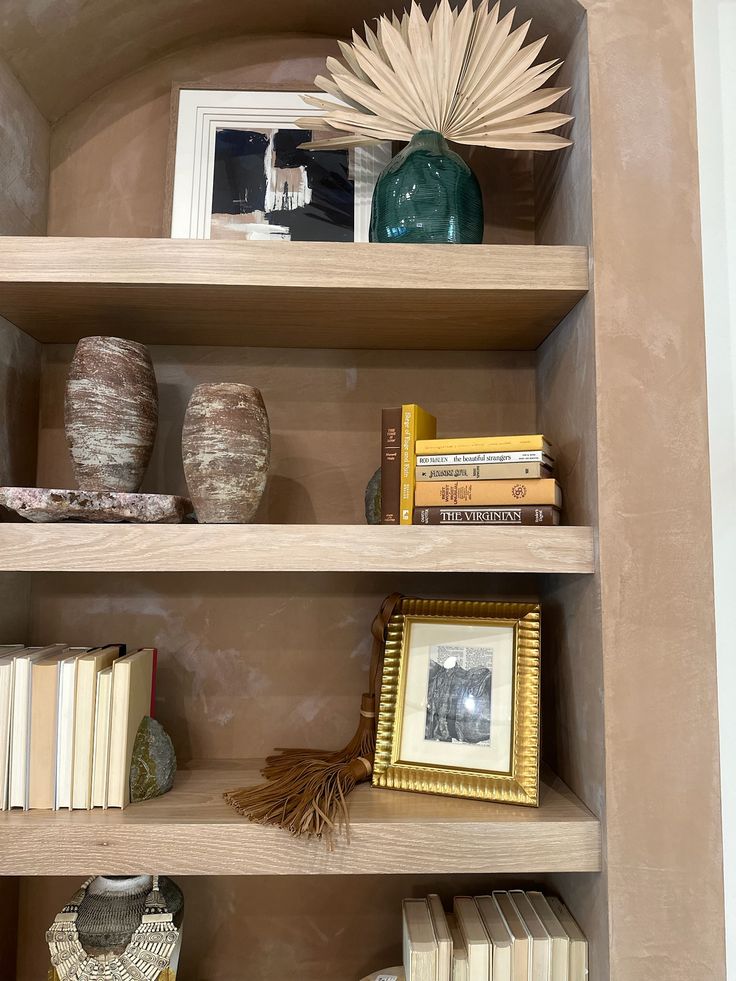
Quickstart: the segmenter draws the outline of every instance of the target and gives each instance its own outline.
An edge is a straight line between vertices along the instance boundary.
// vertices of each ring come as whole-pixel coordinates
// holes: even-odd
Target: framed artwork
[[[303,150],[300,145],[318,136],[316,131],[301,129],[295,123],[300,117],[325,114],[307,105],[301,97],[309,93],[278,91],[236,91],[182,87],[174,90],[168,176],[171,204],[167,232],[172,238],[351,242],[368,240],[372,194],[377,178],[391,158],[391,143],[350,150]]]
[[[392,618],[387,630],[373,778],[373,786],[538,806],[540,713],[540,610],[537,605],[516,603],[406,599]]]

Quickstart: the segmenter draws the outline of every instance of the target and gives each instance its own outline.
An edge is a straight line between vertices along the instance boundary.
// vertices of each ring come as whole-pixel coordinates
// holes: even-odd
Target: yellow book
[[[549,443],[542,434],[534,435],[516,435],[437,439],[431,437],[417,436],[416,453],[421,456],[430,455],[484,453],[502,452],[541,451],[552,457],[552,449]]]
[[[416,404],[403,404],[402,408],[401,427],[401,474],[400,497],[400,525],[411,525],[413,519],[414,491],[416,480],[416,468],[417,446],[419,442],[432,440],[436,435],[436,418]]]

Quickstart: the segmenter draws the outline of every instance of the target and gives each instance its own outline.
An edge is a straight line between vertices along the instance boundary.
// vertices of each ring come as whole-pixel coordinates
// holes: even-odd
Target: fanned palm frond
[[[474,7],[474,0],[465,0],[453,9],[449,0],[440,0],[427,19],[416,1],[411,0],[410,7],[401,17],[394,13],[379,18],[374,31],[365,24],[363,38],[353,31],[352,43],[338,42],[343,60],[328,58],[325,66],[331,77],[319,76],[315,81],[318,87],[338,102],[309,97],[304,101],[326,114],[318,117],[305,117],[297,122],[306,128],[334,129],[336,136],[303,144],[312,148],[336,148],[369,144],[387,140],[409,141],[419,130],[434,130],[456,143],[511,149],[553,150],[570,145],[571,141],[548,132],[573,120],[571,115],[544,111],[568,92],[568,88],[541,88],[563,64],[557,60],[534,64],[547,38],[525,45],[531,21],[513,30],[514,9],[501,18],[499,2],[491,8],[487,0]]]

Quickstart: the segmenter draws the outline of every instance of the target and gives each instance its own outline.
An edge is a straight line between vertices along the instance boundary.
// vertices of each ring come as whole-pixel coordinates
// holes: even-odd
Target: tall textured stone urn
[[[199,521],[206,523],[247,523],[253,521],[265,488],[271,448],[269,420],[260,390],[251,386],[237,383],[205,383],[195,387],[186,411],[182,436],[183,465],[188,489]]]
[[[139,490],[152,453],[158,423],[158,391],[150,355],[145,345],[121,338],[92,336],[80,339],[70,366],[65,395],[65,431],[79,489],[91,491],[135,492]]]

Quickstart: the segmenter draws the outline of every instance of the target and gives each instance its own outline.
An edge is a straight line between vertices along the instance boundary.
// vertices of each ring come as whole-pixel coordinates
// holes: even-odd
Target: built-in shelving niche
[[[162,855],[200,839],[203,849],[175,869],[190,902],[182,981],[301,978],[305,981],[345,981],[399,959],[399,898],[436,890],[447,896],[529,879],[563,895],[592,940],[592,976],[607,978],[607,903],[597,821],[605,814],[599,592],[594,549],[597,514],[594,322],[592,292],[584,295],[578,251],[574,276],[545,287],[559,305],[551,320],[524,331],[523,305],[501,292],[489,296],[495,320],[491,334],[482,327],[486,298],[472,297],[468,322],[453,334],[450,286],[438,304],[428,303],[420,282],[413,317],[409,294],[394,301],[374,288],[361,298],[338,286],[320,301],[333,320],[320,330],[313,306],[300,319],[298,294],[272,287],[274,307],[285,294],[293,328],[282,313],[269,347],[268,283],[252,318],[234,322],[228,298],[218,305],[215,282],[210,331],[172,322],[171,296],[165,297],[160,318],[129,299],[113,330],[151,342],[162,402],[159,435],[144,490],[184,491],[178,436],[188,396],[197,381],[240,380],[262,388],[273,431],[272,477],[257,521],[268,524],[351,525],[345,536],[362,547],[363,489],[378,461],[380,407],[416,400],[438,414],[442,433],[544,431],[557,446],[567,524],[583,529],[585,567],[571,568],[547,550],[544,565],[501,563],[492,536],[467,545],[471,571],[431,572],[423,559],[401,565],[393,542],[383,562],[341,571],[324,559],[332,532],[307,538],[315,553],[315,573],[285,559],[272,571],[215,571],[216,553],[188,571],[155,570],[142,540],[140,572],[114,550],[71,573],[58,562],[59,539],[49,534],[53,552],[30,573],[0,572],[0,625],[7,640],[155,644],[160,650],[158,713],[173,735],[183,767],[195,766],[174,795],[144,811],[113,817],[106,836],[103,815],[0,815],[0,831],[30,863],[1,882],[0,963],[9,965],[18,951],[16,981],[36,981],[45,968],[43,932],[75,883],[85,855],[95,855],[92,871],[131,871],[136,833],[149,860],[155,839],[170,836]],[[399,795],[391,814],[357,821],[354,872],[349,849],[330,859],[268,834],[225,816],[218,794],[231,780],[226,760],[263,756],[275,745],[342,744],[352,728],[369,655],[369,625],[382,597],[394,589],[416,595],[539,598],[543,609],[543,757],[563,784],[567,810],[515,820],[515,807],[478,821],[462,802],[412,803],[412,795]],[[231,65],[245,59],[240,83],[255,88],[270,82],[276,57],[280,83],[302,87],[315,73],[333,42],[291,37],[288,43],[256,38],[190,46],[71,107],[54,129],[50,236],[156,236],[161,234],[165,183],[156,179],[168,132],[168,88],[174,76],[226,87],[236,82]],[[55,288],[52,256],[47,282],[25,288],[0,276],[0,314],[21,322],[30,303],[33,337],[3,325],[1,386],[8,451],[4,459],[3,482],[72,485],[63,431],[63,385],[75,337],[95,331],[111,332],[105,314],[117,305],[103,290]],[[574,84],[565,108],[576,115],[572,150],[549,157],[472,151],[472,161],[487,192],[486,241],[497,245],[590,246],[591,210],[586,24],[579,4],[521,0],[518,15],[535,17],[537,33],[552,33],[548,54],[567,57],[556,85]],[[460,821],[464,852],[451,872],[445,837],[453,820]],[[249,854],[270,855],[280,876],[246,875]],[[412,858],[388,870],[381,854],[382,835]],[[190,780],[206,782],[191,812],[181,797]],[[349,4],[352,23],[378,10],[367,2]],[[473,876],[470,855],[477,840],[481,873]],[[137,133],[144,112],[146,140],[131,139],[131,125]],[[372,336],[365,309],[376,311],[376,335]],[[376,837],[376,866],[370,869],[370,836]],[[371,792],[364,788],[356,806],[359,816]],[[147,248],[130,242],[131,262]],[[424,351],[421,319],[426,313],[429,331]],[[209,853],[216,876],[204,878]],[[115,183],[91,176],[115,171]],[[333,4],[335,25],[347,9]],[[190,814],[197,827],[177,830]],[[222,876],[231,852],[233,876]]]

